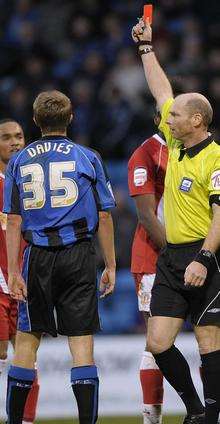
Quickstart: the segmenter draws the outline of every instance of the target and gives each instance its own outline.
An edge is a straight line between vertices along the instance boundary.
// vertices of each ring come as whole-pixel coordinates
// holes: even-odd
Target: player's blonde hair
[[[36,125],[40,127],[42,131],[48,133],[57,132],[61,132],[65,131],[71,120],[72,112],[72,107],[70,99],[66,95],[59,91],[55,90],[51,90],[40,93],[35,100],[33,106],[34,118]]]

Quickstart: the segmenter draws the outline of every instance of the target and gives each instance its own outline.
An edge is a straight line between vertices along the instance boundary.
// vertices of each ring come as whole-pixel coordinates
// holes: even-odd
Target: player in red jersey
[[[130,159],[128,165],[128,179],[129,191],[135,202],[138,219],[138,223],[135,234],[132,247],[132,251],[131,272],[133,273],[136,286],[139,310],[143,312],[146,328],[150,310],[151,291],[154,281],[156,269],[156,263],[159,251],[166,244],[165,231],[163,223],[163,199],[164,183],[168,154],[166,144],[161,134],[155,134],[135,150]],[[161,372],[156,364],[152,354],[144,350],[140,366],[140,378],[143,395],[143,420],[144,424],[158,424],[162,423],[163,383],[163,377]],[[156,125],[159,125],[161,113],[157,112],[154,120]]]
[[[0,375],[7,364],[7,353],[9,341],[10,341],[14,347],[15,340],[17,317],[17,302],[10,297],[7,282],[8,278],[7,269],[6,238],[5,240],[6,220],[6,215],[2,213],[3,205],[3,191],[6,166],[12,154],[23,148],[25,143],[23,130],[19,124],[12,119],[0,120],[0,252],[1,250],[0,259],[0,323]],[[27,400],[24,415],[24,419],[23,423],[32,423],[35,419],[39,388],[37,379]]]

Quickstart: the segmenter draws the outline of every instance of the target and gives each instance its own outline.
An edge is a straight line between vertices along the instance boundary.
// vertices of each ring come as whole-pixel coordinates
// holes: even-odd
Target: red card
[[[143,12],[144,17],[144,21],[146,21],[148,18],[150,25],[152,24],[153,10],[153,5],[151,4],[147,4],[145,5],[144,6],[144,14]]]

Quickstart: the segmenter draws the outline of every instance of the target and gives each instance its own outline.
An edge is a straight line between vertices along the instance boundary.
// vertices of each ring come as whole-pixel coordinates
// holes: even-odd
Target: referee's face
[[[180,98],[176,98],[171,108],[170,113],[166,122],[169,126],[172,134],[176,139],[183,140],[192,133],[194,128],[191,121],[191,117],[190,117],[186,107],[186,101]]]
[[[12,154],[16,152],[24,147],[24,134],[22,129],[19,124],[13,121],[11,122],[7,122],[0,125],[0,160],[7,164]]]

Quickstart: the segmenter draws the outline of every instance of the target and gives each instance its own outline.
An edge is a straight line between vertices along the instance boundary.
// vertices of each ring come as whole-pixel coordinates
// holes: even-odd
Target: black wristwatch
[[[194,260],[197,262],[201,263],[203,265],[208,269],[213,265],[215,258],[214,254],[211,251],[202,249],[197,254]]]

